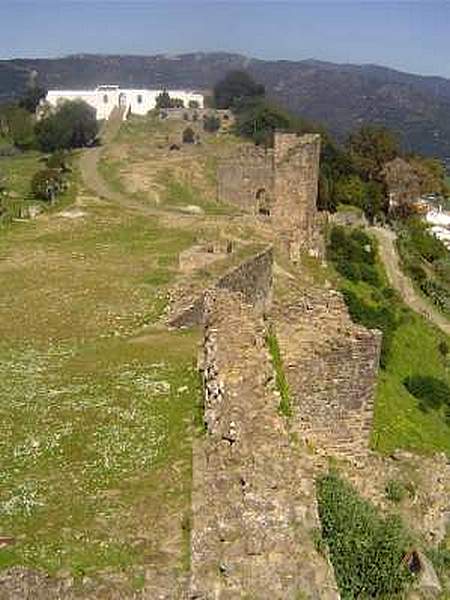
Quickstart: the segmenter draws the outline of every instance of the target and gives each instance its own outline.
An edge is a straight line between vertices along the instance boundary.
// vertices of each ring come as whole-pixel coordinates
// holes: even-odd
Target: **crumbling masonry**
[[[263,220],[271,225],[280,247],[288,253],[292,260],[297,260],[302,250],[317,255],[323,254],[323,235],[324,215],[318,212],[316,208],[320,157],[320,135],[316,134],[301,135],[290,133],[275,132],[274,137],[274,148],[270,149],[249,145],[242,148],[238,156],[223,160],[218,167],[218,200],[231,203]]]

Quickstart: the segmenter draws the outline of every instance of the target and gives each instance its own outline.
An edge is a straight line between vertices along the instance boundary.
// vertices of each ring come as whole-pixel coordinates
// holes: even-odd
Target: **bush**
[[[396,311],[387,304],[383,304],[375,306],[367,304],[355,293],[347,289],[343,289],[342,292],[351,318],[354,322],[359,323],[370,329],[377,329],[381,330],[383,334],[380,361],[380,367],[386,368],[389,358],[395,332],[399,324],[399,320]]]
[[[203,123],[203,128],[206,132],[213,133],[217,132],[220,128],[221,124],[220,118],[217,117],[213,115],[208,115],[210,116],[205,116]]]
[[[182,139],[183,143],[187,144],[191,144],[195,142],[195,133],[192,128],[188,127],[186,128],[185,128],[182,135]]]
[[[47,156],[46,162],[47,168],[51,169],[55,169],[60,171],[64,173],[68,172],[70,170],[67,163],[67,153],[62,150],[58,150],[52,154],[48,157]]]
[[[44,152],[54,152],[57,150],[66,150],[83,147],[92,143],[96,138],[98,131],[98,125],[95,112],[89,105],[82,101],[67,101],[54,113],[43,119],[37,123],[35,130],[40,149]]]
[[[381,283],[378,271],[376,265],[376,249],[374,243],[371,239],[363,230],[355,229],[348,231],[343,227],[335,226],[332,230],[330,236],[330,241],[327,250],[327,255],[329,259],[334,265],[339,273],[351,281],[357,282],[361,280],[366,282],[375,287],[379,287]]]
[[[360,498],[356,491],[333,472],[317,480],[317,491],[319,511],[322,528],[322,535],[328,547],[342,599],[347,600],[358,598],[379,598],[392,599],[406,592],[412,578],[403,560],[411,545],[411,541],[398,517],[382,518],[372,504]]]
[[[416,376],[410,376],[404,379],[403,383],[409,393],[419,400],[419,408],[426,413],[430,410],[440,410],[444,407],[446,420],[450,425],[450,388],[446,382],[430,376],[414,375]]]
[[[388,481],[385,488],[385,492],[386,498],[390,501],[395,503],[399,503],[403,500],[406,495],[406,489],[403,483],[397,480],[393,479]]]
[[[64,181],[60,171],[53,169],[42,169],[34,174],[31,184],[31,189],[32,193],[36,199],[52,202],[58,194],[62,192],[64,188]]]

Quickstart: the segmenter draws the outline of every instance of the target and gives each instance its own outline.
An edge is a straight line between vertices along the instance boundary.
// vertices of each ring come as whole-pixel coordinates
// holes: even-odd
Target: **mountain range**
[[[128,87],[155,87],[209,89],[228,71],[234,69],[245,69],[257,80],[266,86],[268,96],[295,113],[313,121],[321,123],[341,141],[349,132],[364,123],[376,123],[385,125],[397,131],[406,150],[441,157],[450,168],[450,80],[439,77],[421,76],[374,65],[337,64],[314,60],[289,61],[285,60],[272,61],[249,58],[238,54],[220,53],[192,53],[180,55],[133,56],[121,55],[77,55],[53,59],[17,59],[0,61],[0,102],[20,96],[31,77],[36,76],[39,83],[49,89],[68,88],[78,89],[91,88],[103,83],[114,83]]]

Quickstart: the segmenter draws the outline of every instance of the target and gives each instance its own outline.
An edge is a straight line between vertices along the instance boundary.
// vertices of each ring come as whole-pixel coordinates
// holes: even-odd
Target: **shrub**
[[[372,504],[360,498],[356,491],[333,472],[317,480],[318,505],[323,537],[328,547],[342,599],[347,600],[358,598],[379,598],[392,599],[406,592],[412,578],[403,560],[412,543],[398,517],[389,516],[383,519]]]
[[[192,128],[188,127],[186,128],[185,128],[182,135],[182,139],[183,143],[187,144],[191,144],[195,142],[195,133]]]
[[[442,357],[445,358],[446,358],[449,352],[449,348],[448,343],[444,340],[443,340],[439,342],[438,346],[438,350]]]
[[[351,318],[354,322],[359,323],[370,329],[378,329],[382,331],[383,335],[380,360],[380,364],[382,368],[386,367],[388,362],[395,331],[399,325],[399,321],[395,309],[386,304],[375,306],[367,304],[355,293],[347,289],[343,289],[342,292]]]
[[[36,199],[52,202],[55,198],[64,188],[64,182],[61,173],[55,169],[42,169],[34,174],[31,184],[31,191]]]
[[[67,163],[67,153],[62,150],[57,150],[46,159],[46,164],[49,169],[55,169],[60,171],[64,173],[70,170]]]
[[[82,101],[67,101],[54,113],[43,119],[37,123],[35,130],[40,149],[45,152],[53,152],[66,149],[79,148],[91,144],[96,138],[98,131],[98,125],[95,112],[89,105]]]
[[[393,479],[387,482],[385,489],[385,494],[387,499],[392,502],[397,503],[401,502],[404,498],[406,494],[406,489],[403,483],[397,480]]]
[[[419,408],[426,413],[430,410],[439,410],[444,407],[446,420],[450,425],[450,387],[446,382],[431,376],[414,375],[404,379],[403,383],[409,393],[419,400]]]
[[[213,133],[217,132],[220,128],[221,124],[220,118],[217,117],[213,115],[207,115],[209,116],[205,116],[203,123],[203,128],[206,132]]]

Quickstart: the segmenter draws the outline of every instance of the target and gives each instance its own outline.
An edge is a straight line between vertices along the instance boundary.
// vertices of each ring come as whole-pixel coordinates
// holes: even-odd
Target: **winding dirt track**
[[[425,317],[432,322],[445,333],[450,335],[450,321],[429,304],[414,288],[408,276],[403,273],[400,266],[400,261],[395,244],[396,237],[395,233],[387,229],[373,226],[370,230],[376,237],[379,243],[379,251],[386,270],[389,281],[392,287],[397,290],[406,304],[412,309]]]

